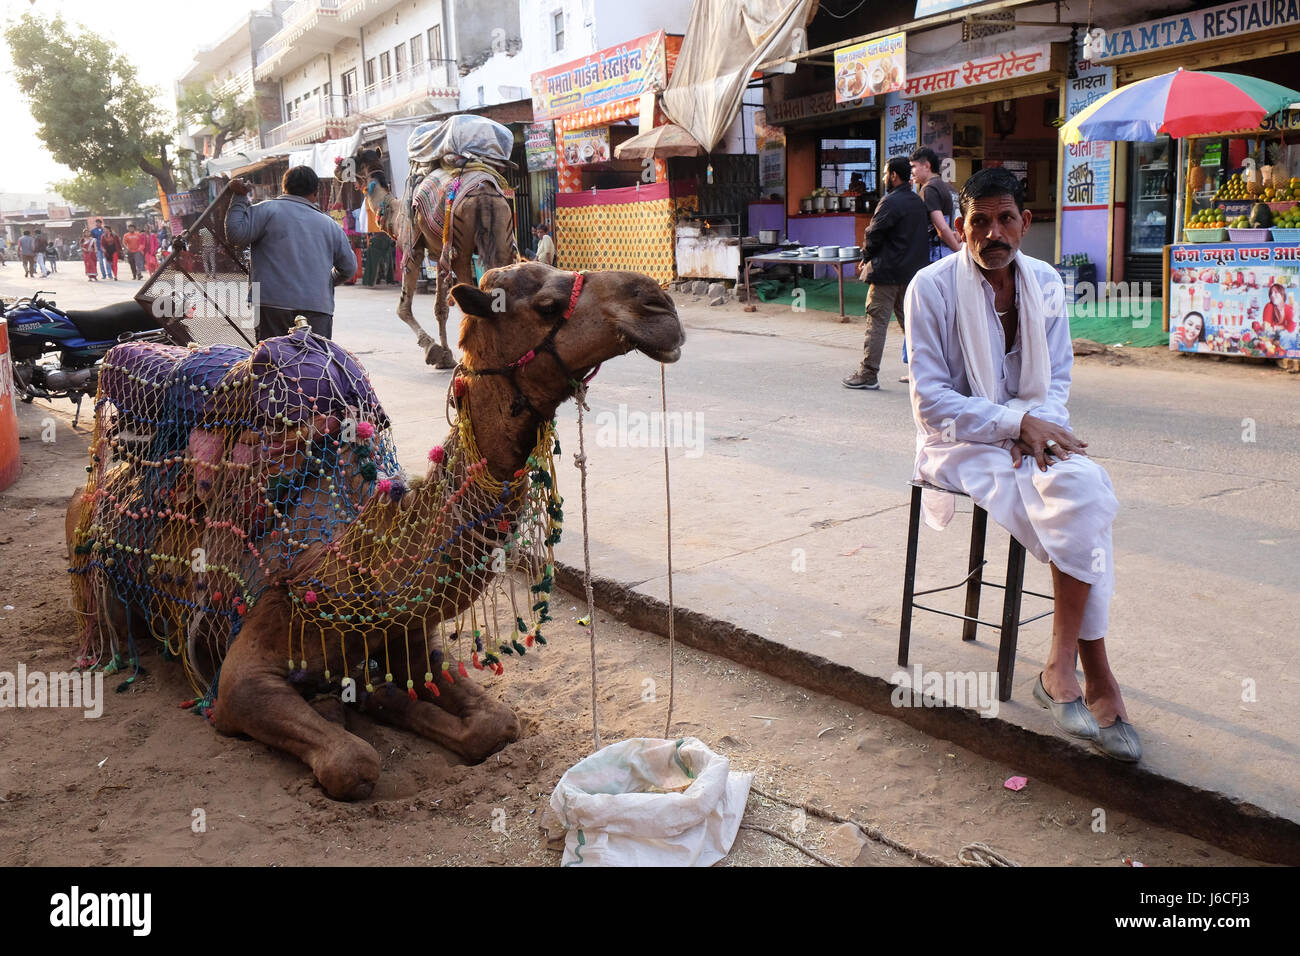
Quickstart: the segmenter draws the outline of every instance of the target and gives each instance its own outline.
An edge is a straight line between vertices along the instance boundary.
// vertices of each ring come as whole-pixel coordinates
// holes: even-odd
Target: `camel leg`
[[[478,763],[517,739],[520,731],[518,719],[508,707],[489,697],[472,679],[457,677],[454,686],[439,678],[440,697],[434,698],[422,687],[419,700],[411,700],[404,691],[390,687],[370,695],[365,704],[366,712],[384,722],[418,734],[447,748],[470,763]]]
[[[449,309],[449,293],[452,285],[451,276],[443,264],[442,256],[440,256],[436,273],[435,288],[435,315],[439,330],[441,354],[435,364],[437,368],[451,368],[455,366],[454,356],[448,344],[447,333],[447,324]]]
[[[414,316],[413,303],[424,253],[423,245],[418,244],[403,257],[402,280],[397,315],[417,336],[417,342],[424,351],[427,363],[432,364],[435,360],[437,347],[432,338],[420,325]]]
[[[223,664],[213,718],[217,730],[226,735],[245,734],[296,756],[308,764],[329,796],[343,800],[362,799],[370,794],[381,770],[381,760],[372,746],[321,714],[290,685],[283,674],[283,636],[289,627],[289,606],[283,595],[266,594],[249,616]]]

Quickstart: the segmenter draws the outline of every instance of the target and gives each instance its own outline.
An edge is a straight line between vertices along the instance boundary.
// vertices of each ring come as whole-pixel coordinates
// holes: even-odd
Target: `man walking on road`
[[[46,278],[50,275],[46,257],[48,248],[48,241],[41,230],[37,229],[35,233],[34,240],[35,264],[37,269],[39,269],[42,278]]]
[[[931,263],[960,249],[960,239],[951,228],[954,213],[952,192],[942,181],[938,175],[940,163],[938,155],[928,147],[920,147],[911,154],[912,179],[927,208],[930,222],[928,236]]]
[[[104,254],[102,246],[102,239],[105,232],[103,219],[99,218],[95,220],[95,226],[90,231],[91,235],[95,241],[96,249],[96,258],[101,278],[105,279],[109,278],[109,267]]]
[[[35,277],[35,241],[29,230],[24,230],[19,240],[19,251],[25,277]]]
[[[864,265],[859,276],[871,283],[866,305],[869,327],[864,346],[864,356],[857,371],[842,381],[844,387],[858,389],[879,389],[878,377],[891,315],[897,317],[901,327],[904,321],[904,293],[913,276],[929,262],[927,231],[928,218],[925,204],[909,185],[911,172],[908,159],[894,156],[888,162],[886,176],[887,194],[878,205],[866,234],[864,245]]]
[[[122,246],[128,259],[133,279],[138,280],[142,277],[144,272],[143,253],[144,235],[136,230],[134,223],[130,223],[127,231],[121,238]]]
[[[247,197],[252,185],[243,180],[236,180],[229,186],[233,195],[225,220],[227,239],[236,246],[251,245],[251,278],[259,287],[257,340],[288,334],[298,314],[306,318],[315,334],[331,337],[335,287],[355,272],[355,255],[341,226],[318,208],[319,177],[309,166],[297,166],[286,171],[282,183],[284,195],[251,206]]]

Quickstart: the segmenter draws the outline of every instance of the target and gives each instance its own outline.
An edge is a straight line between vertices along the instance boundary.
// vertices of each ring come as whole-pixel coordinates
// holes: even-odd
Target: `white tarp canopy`
[[[327,140],[290,151],[288,155],[288,164],[290,168],[303,165],[309,166],[322,178],[329,179],[333,177],[336,169],[336,159],[352,157],[360,147],[361,135],[360,131],[348,137]]]
[[[815,0],[695,0],[685,38],[673,74],[662,97],[664,111],[672,121],[686,129],[708,151],[712,151],[739,111],[748,80],[758,64],[807,50],[805,31],[810,12],[816,8]]]

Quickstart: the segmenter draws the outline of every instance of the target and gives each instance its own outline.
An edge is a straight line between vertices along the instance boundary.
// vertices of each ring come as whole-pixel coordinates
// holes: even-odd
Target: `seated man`
[[[935,485],[965,492],[1040,561],[1051,562],[1055,601],[1051,650],[1033,693],[1061,729],[1119,760],[1138,761],[1142,750],[1107,660],[1104,641],[1113,586],[1112,522],[1118,507],[1107,473],[1084,454],[1087,445],[1072,433],[1066,408],[1073,355],[1061,281],[1052,266],[1018,252],[1030,220],[1019,179],[1000,167],[973,174],[961,191],[955,226],[965,239],[961,250],[919,271],[908,289],[905,304],[906,340],[911,359],[911,398],[919,434],[915,475]],[[927,524],[941,529],[953,513],[953,497],[928,491],[923,497]],[[1075,674],[1076,652],[1083,665],[1087,695],[1082,694]]]

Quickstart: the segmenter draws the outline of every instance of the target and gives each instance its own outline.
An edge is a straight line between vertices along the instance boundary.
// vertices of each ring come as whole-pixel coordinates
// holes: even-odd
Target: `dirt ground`
[[[180,668],[147,651],[148,676],[116,694],[120,676],[106,678],[104,714],[95,720],[69,709],[0,709],[0,865],[196,864],[333,865],[419,864],[558,865],[540,824],[552,790],[564,770],[591,751],[589,651],[578,599],[560,594],[549,646],[509,665],[489,686],[520,715],[525,737],[479,766],[465,766],[433,743],[358,716],[351,727],[383,756],[383,773],[371,799],[348,805],[327,799],[304,764],[257,741],[223,737],[178,703],[193,696]],[[952,861],[966,844],[983,843],[1020,865],[1121,865],[1129,857],[1151,866],[1251,863],[1197,840],[1151,826],[1125,813],[1106,811],[1104,832],[1094,832],[1094,805],[1036,780],[1023,769],[987,760],[890,719],[774,679],[727,660],[678,647],[673,736],[696,735],[768,791],[870,823],[909,847]],[[84,463],[84,445],[56,414],[59,441],[41,445],[38,433],[24,442],[29,473],[0,503],[0,670],[67,670],[72,664],[77,626],[69,605],[62,509]],[[669,684],[667,642],[598,615],[599,705],[604,742],[663,732]],[[838,861],[868,865],[919,865],[895,849],[847,838],[835,823],[752,794],[745,820],[781,831]],[[724,866],[818,865],[800,851],[764,833],[743,828]],[[1028,787],[1014,793],[1002,784],[1015,774],[1030,775]],[[494,810],[505,810],[505,832],[493,831]],[[201,809],[206,830],[192,828]]]

